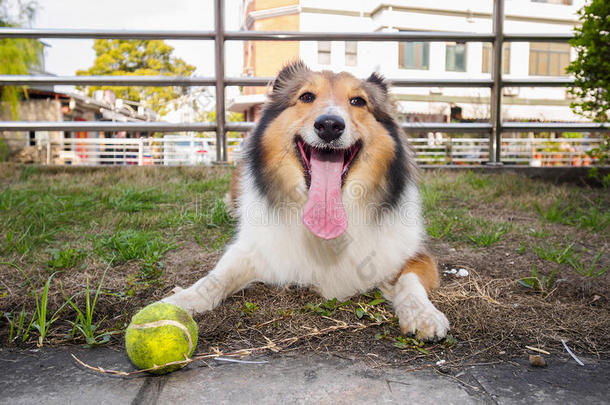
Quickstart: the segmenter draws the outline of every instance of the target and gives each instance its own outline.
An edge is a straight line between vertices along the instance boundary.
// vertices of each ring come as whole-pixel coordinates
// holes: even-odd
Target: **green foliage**
[[[424,344],[422,340],[416,338],[403,336],[398,336],[395,340],[394,346],[400,349],[413,349],[421,353],[426,355],[431,354],[427,350],[423,348]]]
[[[109,236],[99,238],[98,246],[98,252],[108,263],[112,265],[124,263],[133,260],[138,260],[142,262],[140,274],[141,278],[146,279],[152,279],[158,277],[162,268],[162,264],[160,261],[164,254],[177,246],[172,242],[168,242],[157,233],[151,232],[140,231],[133,229],[120,230]]]
[[[544,260],[557,263],[558,264],[562,264],[566,263],[574,256],[575,252],[573,248],[574,244],[573,243],[563,247],[556,245],[558,244],[549,245],[531,246],[534,253]]]
[[[214,226],[219,227],[232,224],[234,221],[233,219],[227,210],[225,204],[222,200],[218,200],[212,208],[210,215],[210,222],[207,226]]]
[[[486,247],[491,245],[497,242],[509,231],[510,227],[504,224],[491,224],[488,228],[476,233],[471,234],[467,235],[469,239],[472,243],[478,247]]]
[[[571,223],[566,214],[573,208],[570,206],[562,207],[560,201],[557,201],[549,207],[545,209],[537,202],[534,203],[534,207],[541,217],[547,221],[551,223],[556,223],[569,224]]]
[[[155,188],[151,188],[139,190],[132,188],[127,188],[121,192],[118,196],[109,196],[104,199],[104,202],[110,207],[123,212],[134,212],[151,209],[155,207],[164,200],[164,194],[159,190]]]
[[[47,263],[49,268],[53,270],[64,270],[73,268],[77,264],[78,260],[82,257],[82,253],[78,249],[72,248],[67,248],[62,250],[60,249],[50,249],[51,257]]]
[[[577,271],[580,275],[591,278],[596,278],[601,276],[607,273],[610,267],[599,268],[598,263],[604,252],[602,248],[596,255],[590,263],[588,263],[579,256],[568,259],[569,265]]]
[[[313,312],[319,315],[324,316],[329,316],[333,314],[335,310],[341,306],[348,305],[352,303],[349,301],[342,303],[338,303],[337,299],[333,298],[332,300],[327,300],[320,303],[316,304],[309,302],[303,307],[303,310],[307,312]]]
[[[259,308],[258,304],[249,302],[246,301],[242,307],[240,309],[240,315],[243,317],[249,316],[258,311],[260,309]]]
[[[96,56],[93,66],[86,70],[78,70],[76,75],[98,75],[191,76],[195,70],[194,66],[188,64],[183,60],[173,55],[174,48],[168,45],[162,40],[126,40],[96,39],[93,46]],[[135,101],[141,101],[148,107],[162,115],[168,112],[167,106],[168,102],[187,94],[187,88],[178,86],[158,87],[114,86],[89,86],[88,90],[90,94],[99,89],[110,89],[120,98]]]
[[[530,276],[518,280],[519,284],[525,287],[533,289],[542,293],[543,294],[548,294],[553,286],[556,278],[557,269],[553,270],[549,276],[540,275],[535,265],[532,265],[532,271]]]
[[[603,122],[608,120],[610,107],[610,4],[607,0],[593,0],[578,11],[582,25],[575,28],[575,36],[569,43],[576,49],[577,57],[566,70],[575,75],[575,83],[570,92],[578,98],[572,103],[572,107],[576,113]]]
[[[0,41],[0,74],[5,75],[20,75],[29,74],[32,67],[35,67],[39,62],[39,58],[41,54],[42,45],[39,40],[16,38],[2,38]],[[9,0],[0,0],[0,27],[19,27],[31,22],[34,17],[37,5],[36,1],[20,1],[15,4],[10,4]],[[0,100],[8,103],[11,109],[12,116],[16,119],[18,114],[17,107],[19,99],[24,91],[25,87],[6,86],[0,86]],[[0,142],[0,159],[5,153],[5,145]],[[10,11],[16,8],[17,16],[12,16]]]
[[[25,322],[27,313],[25,309],[25,305],[24,304],[19,314],[4,313],[4,314],[9,324],[9,336],[8,340],[10,344],[15,341],[19,337],[21,337],[21,341],[26,342],[29,337],[29,332],[32,325],[33,317],[27,326]]]
[[[67,301],[77,313],[77,317],[73,325],[73,332],[78,331],[85,339],[87,347],[91,347],[105,343],[109,341],[111,333],[98,333],[99,324],[103,321],[103,319],[96,324],[93,321],[96,303],[101,292],[102,286],[106,274],[107,268],[103,274],[92,301],[90,294],[89,280],[87,277],[85,296],[85,307],[82,311],[71,298],[66,297]]]

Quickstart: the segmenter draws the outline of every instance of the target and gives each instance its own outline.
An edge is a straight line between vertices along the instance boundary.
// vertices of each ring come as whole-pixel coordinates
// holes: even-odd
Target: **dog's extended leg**
[[[394,284],[385,288],[386,292],[390,296],[397,315],[402,334],[416,334],[420,338],[427,340],[445,337],[449,328],[449,322],[444,314],[434,307],[428,297],[428,292],[439,285],[439,276],[436,261],[430,256],[426,254],[419,254],[407,262],[395,280]]]
[[[236,245],[229,248],[212,271],[187,289],[180,289],[174,294],[160,301],[170,303],[180,306],[192,314],[199,313],[211,310],[217,306],[225,297],[243,288],[255,279],[255,270],[253,261],[248,253]]]

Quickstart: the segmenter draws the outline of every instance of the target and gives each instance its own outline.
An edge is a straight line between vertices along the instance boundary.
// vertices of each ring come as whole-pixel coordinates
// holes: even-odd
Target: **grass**
[[[99,332],[100,328],[99,326],[103,319],[95,323],[93,321],[95,313],[95,308],[102,289],[103,282],[107,272],[105,271],[95,292],[93,299],[91,297],[89,283],[89,279],[87,279],[86,285],[86,289],[84,293],[85,299],[85,306],[83,310],[75,303],[73,299],[69,297],[65,297],[70,306],[73,308],[77,315],[76,319],[73,323],[72,337],[74,333],[77,330],[85,340],[87,348],[109,342],[112,333],[104,332]]]
[[[572,257],[568,259],[569,265],[577,271],[580,275],[591,278],[596,278],[602,276],[606,274],[610,268],[610,266],[606,266],[602,267],[599,263],[605,251],[600,250],[588,264],[580,255],[577,257]]]
[[[160,234],[155,232],[139,231],[135,229],[121,229],[110,235],[100,237],[97,244],[97,252],[105,261],[111,265],[120,264],[135,260],[141,263],[140,274],[143,279],[150,279],[158,277],[162,266],[161,259],[166,252],[176,247],[176,243],[165,241]]]
[[[571,243],[565,246],[562,246],[558,244],[549,245],[549,244],[536,245],[532,245],[531,247],[535,254],[542,259],[547,261],[552,262],[559,264],[563,264],[568,262],[575,254],[574,243]]]
[[[471,234],[467,235],[468,239],[477,247],[486,247],[491,245],[500,241],[505,234],[510,230],[510,227],[504,224],[492,224],[487,226],[481,231]]]
[[[558,270],[554,269],[549,276],[540,275],[536,266],[532,265],[531,275],[522,279],[518,280],[519,284],[525,287],[530,288],[541,293],[545,295],[549,294],[553,286],[554,286]]]
[[[610,350],[599,325],[609,316],[606,298],[609,292],[607,247],[610,198],[606,190],[551,184],[507,174],[485,175],[475,172],[457,173],[424,171],[421,192],[430,248],[444,268],[472,268],[468,277],[443,276],[441,286],[430,298],[452,320],[452,337],[439,344],[425,344],[410,336],[402,336],[392,309],[378,291],[343,301],[325,300],[306,288],[280,290],[257,284],[229,298],[213,312],[196,317],[203,340],[224,350],[267,344],[266,337],[276,341],[334,325],[329,318],[356,325],[367,325],[366,331],[339,332],[295,346],[296,350],[341,350],[359,354],[363,346],[381,362],[391,358],[403,363],[411,356],[450,356],[453,351],[486,349],[490,340],[503,336],[498,349],[515,340],[519,349],[523,339],[554,344],[547,336],[564,334],[581,350]],[[212,268],[235,233],[235,224],[222,201],[229,184],[228,168],[130,168],[102,170],[83,169],[78,172],[11,166],[0,180],[0,315],[0,336],[2,344],[24,345],[58,343],[69,339],[90,345],[119,343],[114,334],[126,326],[135,310],[168,294],[175,285],[186,287]],[[587,330],[587,336],[580,338],[577,332]]]
[[[82,253],[78,249],[72,248],[68,248],[64,249],[50,249],[51,258],[48,260],[47,264],[50,269],[55,271],[60,270],[68,270],[74,268],[81,257]]]

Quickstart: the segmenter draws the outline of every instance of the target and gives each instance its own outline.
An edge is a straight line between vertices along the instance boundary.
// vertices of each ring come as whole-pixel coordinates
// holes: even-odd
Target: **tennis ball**
[[[173,362],[184,360],[192,355],[196,347],[198,335],[197,325],[192,318],[184,309],[172,304],[160,302],[156,302],[143,308],[133,316],[130,324],[127,329],[125,336],[126,351],[133,364],[140,369],[147,369]],[[171,365],[150,371],[155,374],[166,374],[182,367],[185,365]]]

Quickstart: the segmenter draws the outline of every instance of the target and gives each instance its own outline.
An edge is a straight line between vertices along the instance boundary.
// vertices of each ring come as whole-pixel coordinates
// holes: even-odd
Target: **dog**
[[[436,260],[424,249],[425,238],[414,155],[395,117],[395,109],[388,93],[388,84],[381,75],[374,73],[364,81],[347,73],[313,72],[301,60],[285,65],[274,81],[257,125],[246,141],[243,160],[233,173],[229,195],[229,203],[238,221],[236,237],[212,271],[189,288],[175,287],[174,294],[161,301],[178,305],[192,314],[212,310],[226,297],[256,281],[280,285],[296,285],[314,288],[325,298],[342,300],[378,287],[395,310],[403,334],[415,334],[426,341],[445,337],[449,328],[448,319],[429,301],[428,292],[440,284]]]

